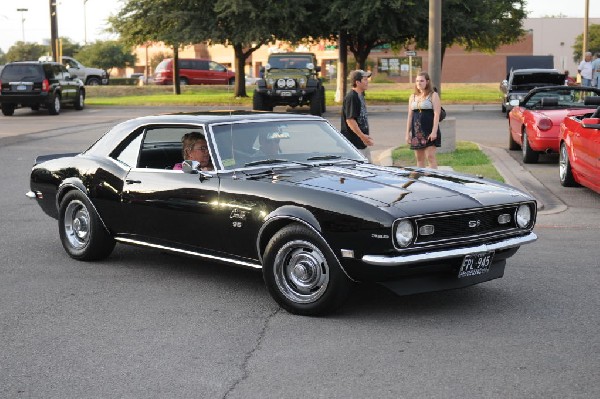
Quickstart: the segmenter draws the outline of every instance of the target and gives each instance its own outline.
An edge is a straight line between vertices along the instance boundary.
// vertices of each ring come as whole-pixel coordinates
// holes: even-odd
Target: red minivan
[[[224,66],[216,62],[204,59],[183,59],[179,58],[179,73],[181,85],[194,84],[227,84],[232,85],[235,80],[235,73],[229,70]],[[154,83],[162,85],[173,83],[173,59],[169,58],[163,60],[156,68],[154,76]]]

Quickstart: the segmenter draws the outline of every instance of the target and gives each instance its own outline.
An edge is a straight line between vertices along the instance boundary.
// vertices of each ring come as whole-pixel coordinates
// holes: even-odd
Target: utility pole
[[[17,11],[21,13],[22,31],[22,41],[25,42],[24,25],[25,20],[24,15],[23,13],[28,11],[28,9],[26,8],[17,8]]]
[[[59,55],[59,43],[57,13],[57,0],[49,0],[50,12],[51,36],[51,45],[53,60],[59,62],[60,62]]]
[[[583,41],[582,58],[584,58],[587,51],[589,51],[588,46],[588,34],[589,24],[588,26],[589,18],[589,0],[584,0],[585,2],[584,26],[583,37]]]
[[[428,47],[429,73],[433,87],[437,89],[440,96],[442,91],[441,84],[441,30],[442,8],[442,0],[429,0],[429,18]]]

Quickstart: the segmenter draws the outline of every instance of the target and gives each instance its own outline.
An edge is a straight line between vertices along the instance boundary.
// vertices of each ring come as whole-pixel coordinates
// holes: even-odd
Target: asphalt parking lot
[[[169,111],[165,109],[89,107],[83,111],[66,110],[57,116],[18,110],[12,118],[0,118],[0,205],[2,209],[0,266],[0,397],[11,398],[307,398],[451,398],[455,397],[514,398],[599,398],[600,352],[599,324],[600,195],[583,188],[562,188],[553,174],[557,167],[550,156],[535,166],[520,165],[517,154],[505,150],[507,139],[506,120],[497,109],[446,107],[450,118],[455,118],[457,139],[474,141],[496,153],[517,181],[525,186],[522,176],[528,172],[535,183],[526,189],[550,195],[537,218],[538,242],[525,247],[509,260],[504,278],[465,289],[399,297],[376,285],[360,285],[340,312],[324,318],[297,317],[283,311],[269,298],[260,273],[119,244],[112,256],[101,262],[78,262],[68,257],[59,242],[56,221],[46,217],[35,203],[25,197],[33,157],[40,154],[81,151],[115,123],[131,117]],[[401,107],[369,107],[378,152],[394,146],[405,131],[406,114]],[[339,116],[333,106],[325,116],[338,125]]]

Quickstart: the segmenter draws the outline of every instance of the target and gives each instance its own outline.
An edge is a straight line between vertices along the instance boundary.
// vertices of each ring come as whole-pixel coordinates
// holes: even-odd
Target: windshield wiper
[[[249,166],[263,165],[276,164],[283,163],[287,163],[294,162],[284,159],[264,159],[262,160],[252,161],[245,164],[244,166],[248,167]]]

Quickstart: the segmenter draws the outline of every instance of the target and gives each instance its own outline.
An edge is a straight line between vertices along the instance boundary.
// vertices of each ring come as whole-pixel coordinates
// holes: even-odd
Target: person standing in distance
[[[369,129],[366,104],[364,98],[364,94],[368,87],[368,79],[371,75],[371,72],[366,72],[362,70],[355,70],[350,73],[349,78],[352,88],[344,98],[342,110],[341,133],[371,162],[370,147],[374,144],[373,140],[369,135]]]
[[[592,60],[592,53],[588,51],[584,56],[584,60],[579,64],[578,68],[578,72],[581,77],[581,86],[591,86],[592,84],[593,71]]]
[[[441,101],[437,92],[433,90],[429,75],[425,72],[420,72],[415,79],[415,91],[409,98],[407,123],[405,140],[415,152],[416,159],[418,167],[425,167],[426,160],[430,169],[437,169],[438,165],[436,155],[436,148],[441,146],[441,133],[439,129],[439,120],[441,109]]]

